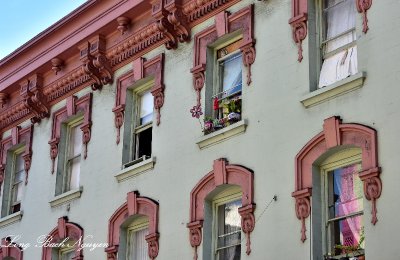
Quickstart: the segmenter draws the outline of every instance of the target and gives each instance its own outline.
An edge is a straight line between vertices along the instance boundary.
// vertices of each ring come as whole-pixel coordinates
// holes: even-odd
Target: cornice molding
[[[26,174],[25,179],[25,186],[28,182],[28,178],[29,172],[31,166],[32,158],[32,150],[33,128],[33,124],[23,129],[19,126],[14,127],[11,131],[11,135],[0,142],[0,186],[4,179],[5,170],[7,162],[8,152],[9,150],[23,145],[24,147],[23,160],[24,158],[24,169]]]
[[[255,49],[254,24],[253,18],[254,6],[251,5],[233,14],[225,11],[218,14],[215,18],[215,24],[196,34],[194,38],[195,43],[194,46],[194,64],[191,72],[193,75],[193,87],[196,92],[197,102],[190,110],[192,117],[198,118],[203,114],[201,106],[201,91],[205,83],[205,78],[207,50],[208,46],[214,43],[219,38],[227,34],[241,31],[242,36],[240,48],[242,52],[243,61],[243,65],[248,68],[247,77],[247,85],[251,85],[251,65],[254,63],[256,55]]]
[[[117,79],[117,84],[115,106],[112,111],[113,111],[115,115],[114,122],[117,129],[117,136],[116,143],[119,144],[120,140],[120,129],[124,122],[124,116],[126,100],[127,89],[131,87],[140,80],[150,77],[154,77],[154,84],[151,90],[151,92],[154,98],[154,109],[156,112],[156,119],[157,127],[160,123],[161,117],[161,108],[164,103],[164,91],[165,87],[164,82],[164,55],[163,53],[147,61],[143,58],[139,58],[132,63],[133,70],[130,71]]]
[[[48,142],[50,146],[50,156],[52,160],[52,173],[54,173],[55,161],[58,154],[58,145],[60,141],[62,124],[67,122],[70,117],[80,114],[84,115],[83,116],[83,122],[80,128],[83,133],[82,138],[82,142],[85,148],[84,153],[84,159],[88,158],[87,157],[87,145],[91,138],[91,127],[92,123],[91,119],[92,93],[90,93],[78,99],[76,96],[71,96],[67,98],[67,102],[66,106],[60,109],[53,113],[53,120],[51,140]]]

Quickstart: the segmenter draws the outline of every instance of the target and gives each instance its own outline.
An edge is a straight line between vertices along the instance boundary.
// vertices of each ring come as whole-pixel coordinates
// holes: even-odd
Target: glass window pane
[[[72,127],[71,130],[71,134],[70,149],[71,153],[70,156],[73,157],[74,157],[81,154],[82,148],[82,132],[80,128],[81,125],[77,125],[79,126]]]
[[[64,252],[61,254],[61,260],[72,260],[75,255],[75,253],[72,249],[72,251]]]
[[[241,91],[242,85],[242,57],[241,53],[238,53],[238,54],[234,56],[229,58],[221,63],[221,68],[223,72],[223,85],[222,89],[224,92],[222,96],[228,96],[238,92]]]
[[[359,177],[358,173],[361,168],[361,164],[355,164],[340,168],[333,171],[333,188],[334,216],[329,217],[336,217],[343,216],[363,210],[363,199],[362,182]]]
[[[73,159],[69,162],[70,164],[70,190],[74,190],[79,188],[80,172],[80,157],[78,157]]]
[[[145,93],[140,97],[140,125],[143,125],[148,123],[152,121],[153,115],[153,106],[154,108],[153,101],[153,97],[150,91],[149,91]]]
[[[17,154],[15,158],[16,162],[15,163],[15,170],[16,172],[23,171],[24,169],[24,165],[23,154],[21,153],[19,154]]]
[[[25,172],[23,169],[22,171],[16,172],[14,176],[14,183],[16,183],[23,182],[25,177]]]
[[[336,221],[329,224],[329,229],[331,236],[331,244],[332,252],[335,252],[335,255],[341,254],[345,254],[346,252],[350,252],[362,249],[364,248],[364,242],[362,238],[364,236],[363,229],[364,226],[362,216],[355,216],[340,220]]]
[[[145,241],[145,237],[148,233],[148,228],[147,228],[135,231],[130,231],[128,235],[128,260],[147,260],[149,259],[148,254],[148,247],[146,239]]]
[[[237,200],[220,206],[218,208],[218,238],[217,245],[218,255],[218,259],[240,259],[241,227],[241,218],[238,210],[241,205],[241,200]]]

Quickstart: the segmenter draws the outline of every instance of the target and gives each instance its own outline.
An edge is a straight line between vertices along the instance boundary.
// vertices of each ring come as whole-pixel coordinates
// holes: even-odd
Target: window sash
[[[65,161],[65,165],[64,167],[65,171],[63,181],[64,192],[80,188],[79,187],[80,179],[80,172],[82,149],[82,132],[80,128],[82,125],[82,120],[78,120],[69,124],[67,127],[67,141],[68,139],[67,148]]]
[[[128,228],[127,233],[126,259],[133,260],[149,260],[148,253],[148,245],[145,239],[149,232],[148,221],[143,219],[139,219],[139,221],[135,221],[136,225],[132,225]]]
[[[12,174],[11,186],[9,206],[10,212],[13,213],[14,211],[14,207],[21,203],[22,198],[23,194],[23,186],[25,174],[24,166],[23,153],[22,154],[23,148],[21,148],[15,152],[13,159]]]

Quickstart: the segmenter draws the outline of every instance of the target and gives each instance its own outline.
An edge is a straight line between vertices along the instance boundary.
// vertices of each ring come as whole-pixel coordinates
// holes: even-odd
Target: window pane
[[[73,159],[69,161],[70,167],[70,190],[74,190],[79,188],[80,172],[80,157],[78,157]]]
[[[17,154],[15,158],[16,160],[15,166],[15,170],[16,172],[23,171],[24,169],[24,165],[23,154],[21,153],[19,154]]]
[[[335,252],[335,255],[342,254],[346,253],[346,251],[355,251],[358,247],[358,250],[364,248],[364,242],[360,243],[363,235],[364,237],[363,230],[363,223],[362,216],[356,216],[350,217],[345,219],[332,222],[329,225],[329,231],[331,235],[331,252]],[[344,248],[340,247],[344,246]]]
[[[143,125],[152,121],[153,115],[153,97],[150,91],[145,93],[140,97],[140,125]]]
[[[19,183],[14,185],[13,188],[13,197],[12,202],[13,204],[17,202],[20,202],[22,198],[22,190],[23,182],[19,182]]]
[[[61,260],[72,260],[75,255],[75,252],[73,251],[69,251],[67,252],[63,252],[61,255]]]
[[[69,156],[74,157],[81,154],[82,148],[82,132],[80,128],[81,125],[78,125],[78,126],[71,128],[71,132],[70,151],[71,152]]]
[[[128,260],[145,260],[149,259],[148,256],[148,246],[145,237],[148,233],[148,228],[143,229],[135,231],[130,231],[128,236]]]
[[[231,95],[240,91],[241,91],[242,85],[242,57],[241,53],[238,53],[238,54],[234,56],[229,58],[221,63],[221,68],[223,72],[223,85],[222,89],[224,92],[222,96],[223,97]]]
[[[334,211],[334,215],[330,214],[330,218],[343,216],[363,210],[363,193],[362,189],[363,185],[358,175],[359,170],[361,169],[361,165],[359,163],[337,169],[333,171],[333,183],[330,184],[333,185],[333,193]]]
[[[145,155],[150,158],[151,154],[152,134],[152,129],[151,127],[137,134],[138,149],[137,153],[138,157],[136,159],[141,157]]]
[[[234,259],[240,259],[241,227],[241,218],[238,210],[241,205],[241,200],[237,200],[220,206],[218,208],[218,242],[217,240],[218,259],[222,260],[223,259],[231,260]]]

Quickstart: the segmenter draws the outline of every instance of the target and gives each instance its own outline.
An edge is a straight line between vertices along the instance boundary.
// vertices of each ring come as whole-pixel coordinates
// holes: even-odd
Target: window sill
[[[4,217],[0,219],[0,228],[10,225],[21,220],[23,215],[23,212],[21,211],[14,213]]]
[[[200,149],[204,149],[213,145],[217,144],[235,136],[244,133],[246,129],[247,125],[247,120],[244,119],[240,121],[228,126],[224,128],[206,135],[200,138],[200,139],[197,143]]]
[[[136,176],[146,171],[148,171],[154,168],[154,165],[156,161],[156,158],[152,156],[152,157],[148,159],[128,167],[122,170],[114,176],[117,180],[118,182],[122,182],[128,179]]]
[[[69,191],[59,195],[49,202],[51,207],[56,207],[67,203],[71,201],[81,197],[81,193],[83,192],[83,187],[81,187],[78,189]]]
[[[362,87],[366,76],[366,72],[360,72],[358,73],[335,83],[312,92],[302,98],[301,103],[307,108],[320,104],[324,102],[360,88]]]

